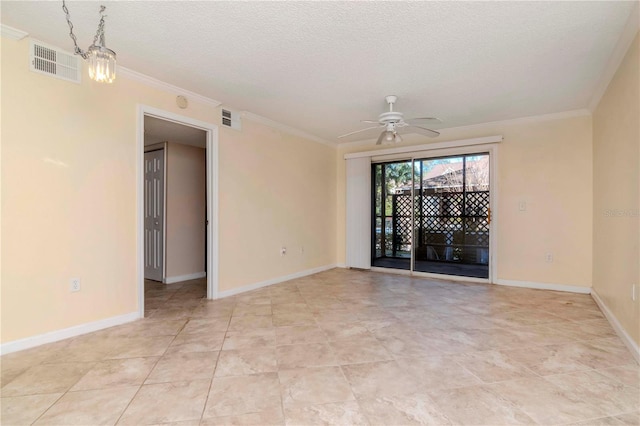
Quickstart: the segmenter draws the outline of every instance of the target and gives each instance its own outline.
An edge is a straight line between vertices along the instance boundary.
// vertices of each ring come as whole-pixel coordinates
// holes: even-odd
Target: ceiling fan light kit
[[[420,120],[442,122],[438,118],[432,117],[418,117],[405,120],[402,112],[394,111],[394,105],[397,100],[397,96],[393,95],[387,95],[385,100],[389,106],[389,111],[384,112],[379,115],[378,120],[363,120],[364,123],[376,124],[378,126],[370,127],[345,134],[337,137],[342,138],[375,129],[383,129],[377,140],[376,145],[384,143],[398,143],[403,140],[399,133],[401,131],[404,133],[416,133],[431,137],[437,137],[440,133],[436,131],[414,124]]]

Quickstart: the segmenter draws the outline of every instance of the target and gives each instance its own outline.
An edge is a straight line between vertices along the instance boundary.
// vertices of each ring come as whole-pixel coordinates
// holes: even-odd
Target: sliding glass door
[[[411,160],[373,165],[373,245],[372,266],[441,274],[485,278],[489,277],[489,250],[490,210],[489,153]]]
[[[373,241],[372,266],[409,270],[411,266],[412,248],[412,214],[411,185],[413,178],[412,160],[400,162],[373,164],[372,174],[374,181],[372,186],[373,190]]]

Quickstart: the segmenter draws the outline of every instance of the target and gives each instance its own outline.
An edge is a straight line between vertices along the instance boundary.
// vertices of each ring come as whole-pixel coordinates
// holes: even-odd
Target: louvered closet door
[[[145,279],[163,281],[164,242],[164,149],[155,151],[146,152],[144,158],[144,265]]]

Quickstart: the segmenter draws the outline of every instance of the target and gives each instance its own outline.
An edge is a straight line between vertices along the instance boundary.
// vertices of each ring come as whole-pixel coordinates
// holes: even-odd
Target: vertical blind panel
[[[346,159],[346,240],[346,266],[366,269],[371,269],[371,162],[370,157]]]

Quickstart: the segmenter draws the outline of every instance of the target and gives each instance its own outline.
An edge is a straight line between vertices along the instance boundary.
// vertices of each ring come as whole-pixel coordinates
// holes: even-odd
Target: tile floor
[[[204,301],[205,285],[202,279],[172,286],[149,283],[146,293],[147,319],[2,357],[1,420],[3,425],[54,424],[58,425],[143,424],[204,425],[251,424],[257,425],[286,424],[402,425],[415,424],[544,424],[619,425],[640,423],[640,368],[588,295],[419,279],[395,275],[337,269],[217,301]]]

